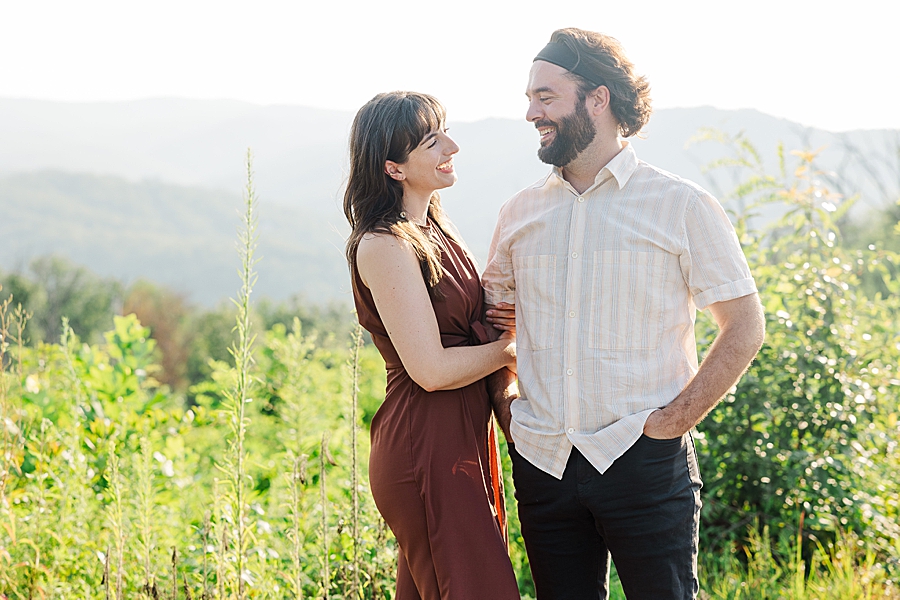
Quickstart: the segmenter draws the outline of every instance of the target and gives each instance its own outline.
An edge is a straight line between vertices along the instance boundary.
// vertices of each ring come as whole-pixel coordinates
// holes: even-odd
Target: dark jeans
[[[687,433],[681,439],[657,440],[643,436],[602,475],[573,447],[561,481],[534,466],[510,447],[519,516],[538,600],[591,600],[608,598],[609,559],[612,555],[626,596],[631,600],[692,599],[698,594],[697,560],[701,482],[692,437]]]

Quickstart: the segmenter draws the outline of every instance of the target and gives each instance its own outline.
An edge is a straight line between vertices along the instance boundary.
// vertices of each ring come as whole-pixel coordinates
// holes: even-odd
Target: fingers
[[[515,330],[516,322],[515,324],[515,319],[498,318],[496,317],[493,318],[489,317],[488,322],[493,324],[495,328],[502,330]]]
[[[492,324],[494,328],[503,331],[515,331],[515,305],[506,303],[500,303],[491,309],[486,311],[487,321]]]
[[[515,305],[506,303],[500,303],[485,312],[489,316],[503,316],[514,317],[515,313]]]

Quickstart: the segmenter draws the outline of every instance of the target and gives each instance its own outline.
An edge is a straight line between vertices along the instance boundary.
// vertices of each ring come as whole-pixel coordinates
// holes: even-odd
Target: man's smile
[[[556,130],[556,128],[551,126],[546,127],[539,127],[538,131],[540,135],[540,140],[542,144],[549,141],[551,139],[552,135]]]

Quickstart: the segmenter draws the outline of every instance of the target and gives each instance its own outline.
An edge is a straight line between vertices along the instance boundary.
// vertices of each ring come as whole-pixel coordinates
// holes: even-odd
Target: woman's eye
[[[427,147],[427,148],[431,148],[435,146],[437,142],[437,141],[435,138]]]

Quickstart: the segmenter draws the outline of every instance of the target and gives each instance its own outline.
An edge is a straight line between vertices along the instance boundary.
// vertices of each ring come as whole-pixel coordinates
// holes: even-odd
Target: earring
[[[407,219],[407,215],[405,211],[401,211],[399,216],[403,219],[405,220]]]

